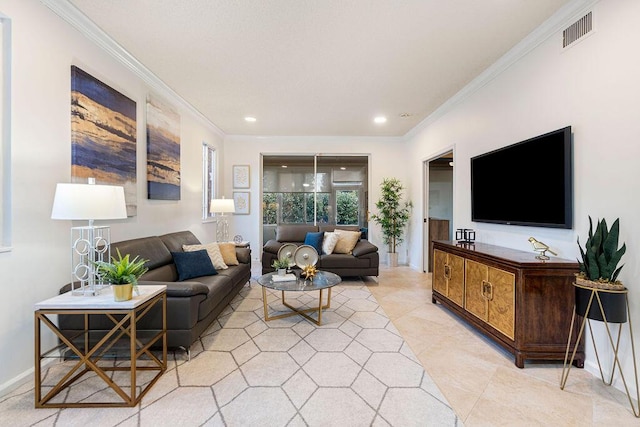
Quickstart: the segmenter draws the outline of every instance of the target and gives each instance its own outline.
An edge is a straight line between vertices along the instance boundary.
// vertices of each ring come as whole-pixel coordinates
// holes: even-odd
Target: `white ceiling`
[[[402,136],[410,130],[553,14],[569,0],[109,0],[69,0],[112,38],[224,132],[233,135],[281,135]],[[388,121],[382,125],[373,124],[376,115],[388,116]],[[254,123],[245,123],[244,116],[257,117]],[[410,113],[406,119],[399,116],[403,113]]]

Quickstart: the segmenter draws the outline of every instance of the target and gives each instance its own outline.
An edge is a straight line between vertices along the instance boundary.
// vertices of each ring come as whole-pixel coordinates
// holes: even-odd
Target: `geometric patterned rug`
[[[85,426],[162,426],[167,425],[214,426],[460,426],[461,422],[365,285],[359,280],[346,280],[332,289],[331,308],[323,310],[323,326],[317,326],[297,316],[264,322],[263,318],[262,287],[253,281],[246,286],[191,349],[191,361],[182,351],[169,352],[168,370],[135,408],[34,409],[33,386],[27,385],[0,399],[0,425]],[[105,400],[101,393],[109,392],[99,382],[89,379],[68,392],[76,397],[81,393],[92,399]],[[287,303],[299,307],[317,307],[318,292],[287,292]],[[280,291],[267,290],[271,312],[288,311],[280,302]]]

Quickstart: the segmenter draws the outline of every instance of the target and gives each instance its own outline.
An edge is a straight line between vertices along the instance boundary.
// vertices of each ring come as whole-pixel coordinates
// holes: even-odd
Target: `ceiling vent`
[[[563,33],[563,48],[566,48],[578,40],[592,31],[593,27],[592,16],[592,12],[590,12],[584,16],[564,30]]]

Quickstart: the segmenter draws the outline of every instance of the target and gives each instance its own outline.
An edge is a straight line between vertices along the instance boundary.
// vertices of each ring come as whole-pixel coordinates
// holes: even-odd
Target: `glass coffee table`
[[[274,276],[278,276],[277,272],[268,273],[262,276],[258,279],[258,283],[262,286],[262,290],[264,309],[264,315],[265,321],[273,320],[288,317],[295,315],[301,315],[306,319],[318,325],[321,325],[322,319],[322,309],[330,308],[331,292],[331,288],[341,282],[341,278],[337,275],[333,273],[324,271],[318,271],[311,281],[299,277],[299,271],[295,271],[296,280],[280,281],[274,281]],[[285,292],[300,292],[319,291],[319,302],[317,307],[305,309],[300,309],[292,306],[285,301]],[[266,287],[267,288],[281,291],[282,297],[282,304],[293,311],[269,317]],[[328,289],[326,305],[322,305],[323,299],[323,290]],[[317,312],[317,320],[307,314],[311,312]]]

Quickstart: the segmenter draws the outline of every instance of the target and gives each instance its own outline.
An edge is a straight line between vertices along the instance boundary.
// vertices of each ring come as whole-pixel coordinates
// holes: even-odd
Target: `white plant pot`
[[[398,265],[398,253],[392,253],[390,252],[386,255],[388,255],[388,266],[391,267],[397,267]]]
[[[286,274],[286,269],[278,269],[277,272],[278,275],[283,276]]]

